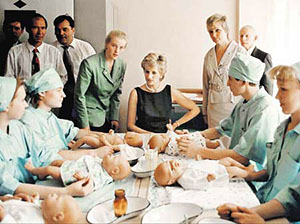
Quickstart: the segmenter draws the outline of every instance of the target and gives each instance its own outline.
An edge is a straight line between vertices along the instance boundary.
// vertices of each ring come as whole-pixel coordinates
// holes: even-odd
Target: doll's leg
[[[31,162],[27,162],[24,166],[26,169],[27,170],[34,175],[38,176],[39,179],[45,179],[45,177],[50,176],[52,176],[54,179],[61,180],[60,169],[60,168],[56,166],[52,166],[40,167],[34,167],[32,163]]]
[[[100,142],[101,146],[112,146],[108,141],[106,138],[105,134],[101,135],[99,135],[98,139]]]
[[[84,144],[85,144],[85,140],[84,137],[80,138],[79,140],[72,142],[72,144],[67,145],[73,150],[75,150],[79,148]]]
[[[97,136],[95,136],[87,135],[89,136],[85,136],[77,140],[76,143],[71,146],[71,149],[75,150],[76,149],[80,148],[82,145],[86,144],[92,147],[93,148],[97,148],[101,146],[101,144]]]

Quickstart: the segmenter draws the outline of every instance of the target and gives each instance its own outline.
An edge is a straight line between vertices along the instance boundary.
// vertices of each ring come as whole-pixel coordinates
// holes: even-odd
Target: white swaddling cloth
[[[180,138],[181,137],[187,136],[190,140],[194,140],[196,147],[206,147],[206,144],[205,139],[201,134],[200,132],[195,132],[187,134],[181,135],[179,135],[172,131],[167,131],[166,135],[170,138],[169,142],[165,150],[165,153],[172,156],[176,156],[179,155],[179,151],[176,139]]]
[[[225,167],[222,165],[218,164],[218,161],[214,160],[202,160],[200,161],[192,161],[188,162],[183,174],[182,175],[177,181],[184,189],[189,190],[205,190],[212,186],[215,187],[221,187],[229,183],[229,177]],[[211,181],[209,181],[208,175],[213,175],[213,177]]]
[[[1,222],[2,223],[44,223],[44,221],[42,215],[40,206],[33,203],[26,202],[18,200],[8,200],[10,201],[1,202],[0,200],[0,205],[3,206],[6,214]]]
[[[107,184],[111,183],[113,180],[112,178],[101,165],[102,161],[102,159],[98,157],[94,157],[87,155],[81,157],[77,160],[68,160],[64,162],[60,169],[61,173],[61,178],[64,185],[66,186],[72,183],[77,181],[78,180],[74,178],[74,173],[78,172],[83,176],[85,177],[90,176],[92,179],[94,183],[94,189],[96,190]]]

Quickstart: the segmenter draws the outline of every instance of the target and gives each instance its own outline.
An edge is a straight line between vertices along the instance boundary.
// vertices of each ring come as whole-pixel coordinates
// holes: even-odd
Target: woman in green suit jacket
[[[119,113],[121,89],[126,69],[126,64],[123,60],[119,58],[119,54],[125,50],[128,41],[127,36],[124,32],[117,30],[112,30],[107,36],[105,40],[105,49],[96,55],[91,56],[81,62],[78,78],[75,87],[75,99],[74,106],[77,125],[81,128],[96,131],[108,132],[108,131],[112,126],[115,130],[119,128]]]

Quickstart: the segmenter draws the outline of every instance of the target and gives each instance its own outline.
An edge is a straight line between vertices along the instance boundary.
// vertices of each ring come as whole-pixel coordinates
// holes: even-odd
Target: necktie
[[[40,63],[39,59],[37,55],[38,50],[36,47],[33,51],[32,66],[32,75],[39,71],[40,71]]]
[[[75,83],[73,68],[73,63],[72,63],[68,49],[69,49],[69,46],[63,46],[64,51],[63,54],[63,60],[65,67],[67,71],[68,77],[68,82],[71,84]]]

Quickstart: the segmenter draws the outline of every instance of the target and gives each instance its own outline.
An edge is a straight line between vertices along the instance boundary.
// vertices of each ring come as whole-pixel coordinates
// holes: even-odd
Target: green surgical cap
[[[62,82],[60,77],[53,67],[48,69],[44,69],[38,72],[26,81],[26,87],[27,93],[31,95],[32,96],[38,93],[58,88],[63,87],[63,82]]]
[[[17,82],[15,78],[1,77],[0,78],[0,112],[4,111],[7,108],[13,97],[16,89],[16,86]]]
[[[292,66],[297,72],[297,74],[296,74],[299,81],[300,81],[300,62],[298,62],[292,65]]]
[[[228,75],[239,80],[245,81],[250,83],[259,84],[261,78],[263,74],[265,68],[265,64],[260,61],[260,60],[253,57],[249,55],[238,53],[237,53],[235,57],[232,60],[229,69]]]

